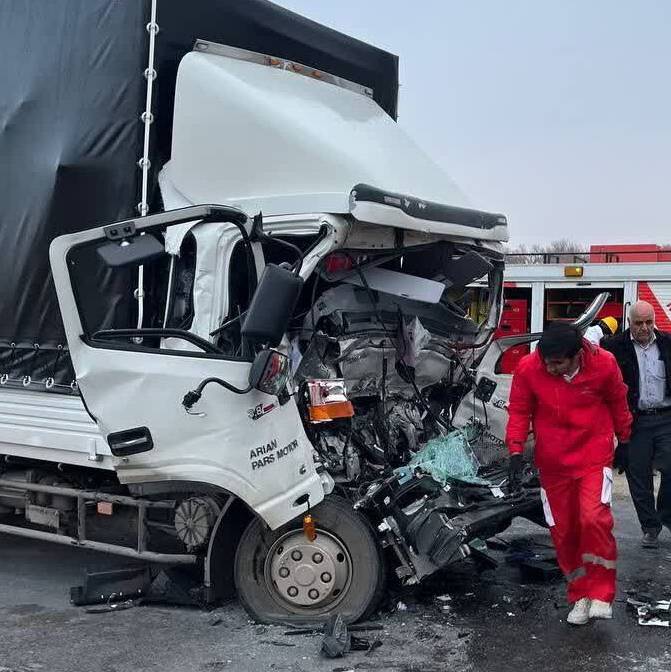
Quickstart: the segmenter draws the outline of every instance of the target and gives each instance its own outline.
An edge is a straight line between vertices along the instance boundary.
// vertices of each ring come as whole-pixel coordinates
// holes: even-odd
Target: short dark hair
[[[582,348],[583,341],[581,332],[574,325],[563,322],[551,322],[544,331],[538,343],[538,348],[543,358],[571,358],[578,354]]]

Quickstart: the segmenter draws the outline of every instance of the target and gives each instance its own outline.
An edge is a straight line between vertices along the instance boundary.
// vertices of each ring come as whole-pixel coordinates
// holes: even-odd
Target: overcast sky
[[[671,243],[671,0],[276,0],[280,5],[400,55],[399,123],[463,187],[475,207],[504,212],[509,218],[512,243],[542,242],[565,236],[584,243],[648,242]]]

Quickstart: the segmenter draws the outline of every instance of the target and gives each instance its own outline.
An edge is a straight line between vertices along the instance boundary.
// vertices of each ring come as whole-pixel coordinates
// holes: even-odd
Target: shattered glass
[[[475,438],[476,428],[468,427],[463,429],[454,430],[445,436],[431,439],[412,459],[407,466],[412,469],[418,469],[429,474],[444,486],[451,480],[457,480],[472,484],[491,485],[488,481],[477,475],[480,465],[470,446],[470,442]]]

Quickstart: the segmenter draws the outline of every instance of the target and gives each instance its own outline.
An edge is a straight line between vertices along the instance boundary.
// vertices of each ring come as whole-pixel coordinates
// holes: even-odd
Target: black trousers
[[[663,525],[671,528],[671,413],[657,416],[640,416],[635,419],[629,447],[629,462],[626,474],[632,499],[643,531],[658,532]],[[654,499],[653,482],[653,468],[661,472],[661,482],[656,504]]]

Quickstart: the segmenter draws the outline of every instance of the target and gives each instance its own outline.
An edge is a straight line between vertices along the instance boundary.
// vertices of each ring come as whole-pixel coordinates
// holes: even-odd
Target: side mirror
[[[304,282],[302,278],[286,268],[272,264],[268,264],[263,271],[256,290],[252,299],[241,327],[241,335],[250,341],[271,346],[277,346],[281,341],[286,331],[302,289]]]
[[[257,354],[250,370],[249,379],[249,385],[253,388],[270,395],[279,396],[284,392],[289,378],[289,359],[285,355],[273,350],[264,350]]]
[[[139,266],[145,264],[166,254],[164,247],[153,235],[146,235],[137,235],[130,238],[124,238],[119,242],[113,241],[107,242],[96,249],[99,256],[108,267]]]

